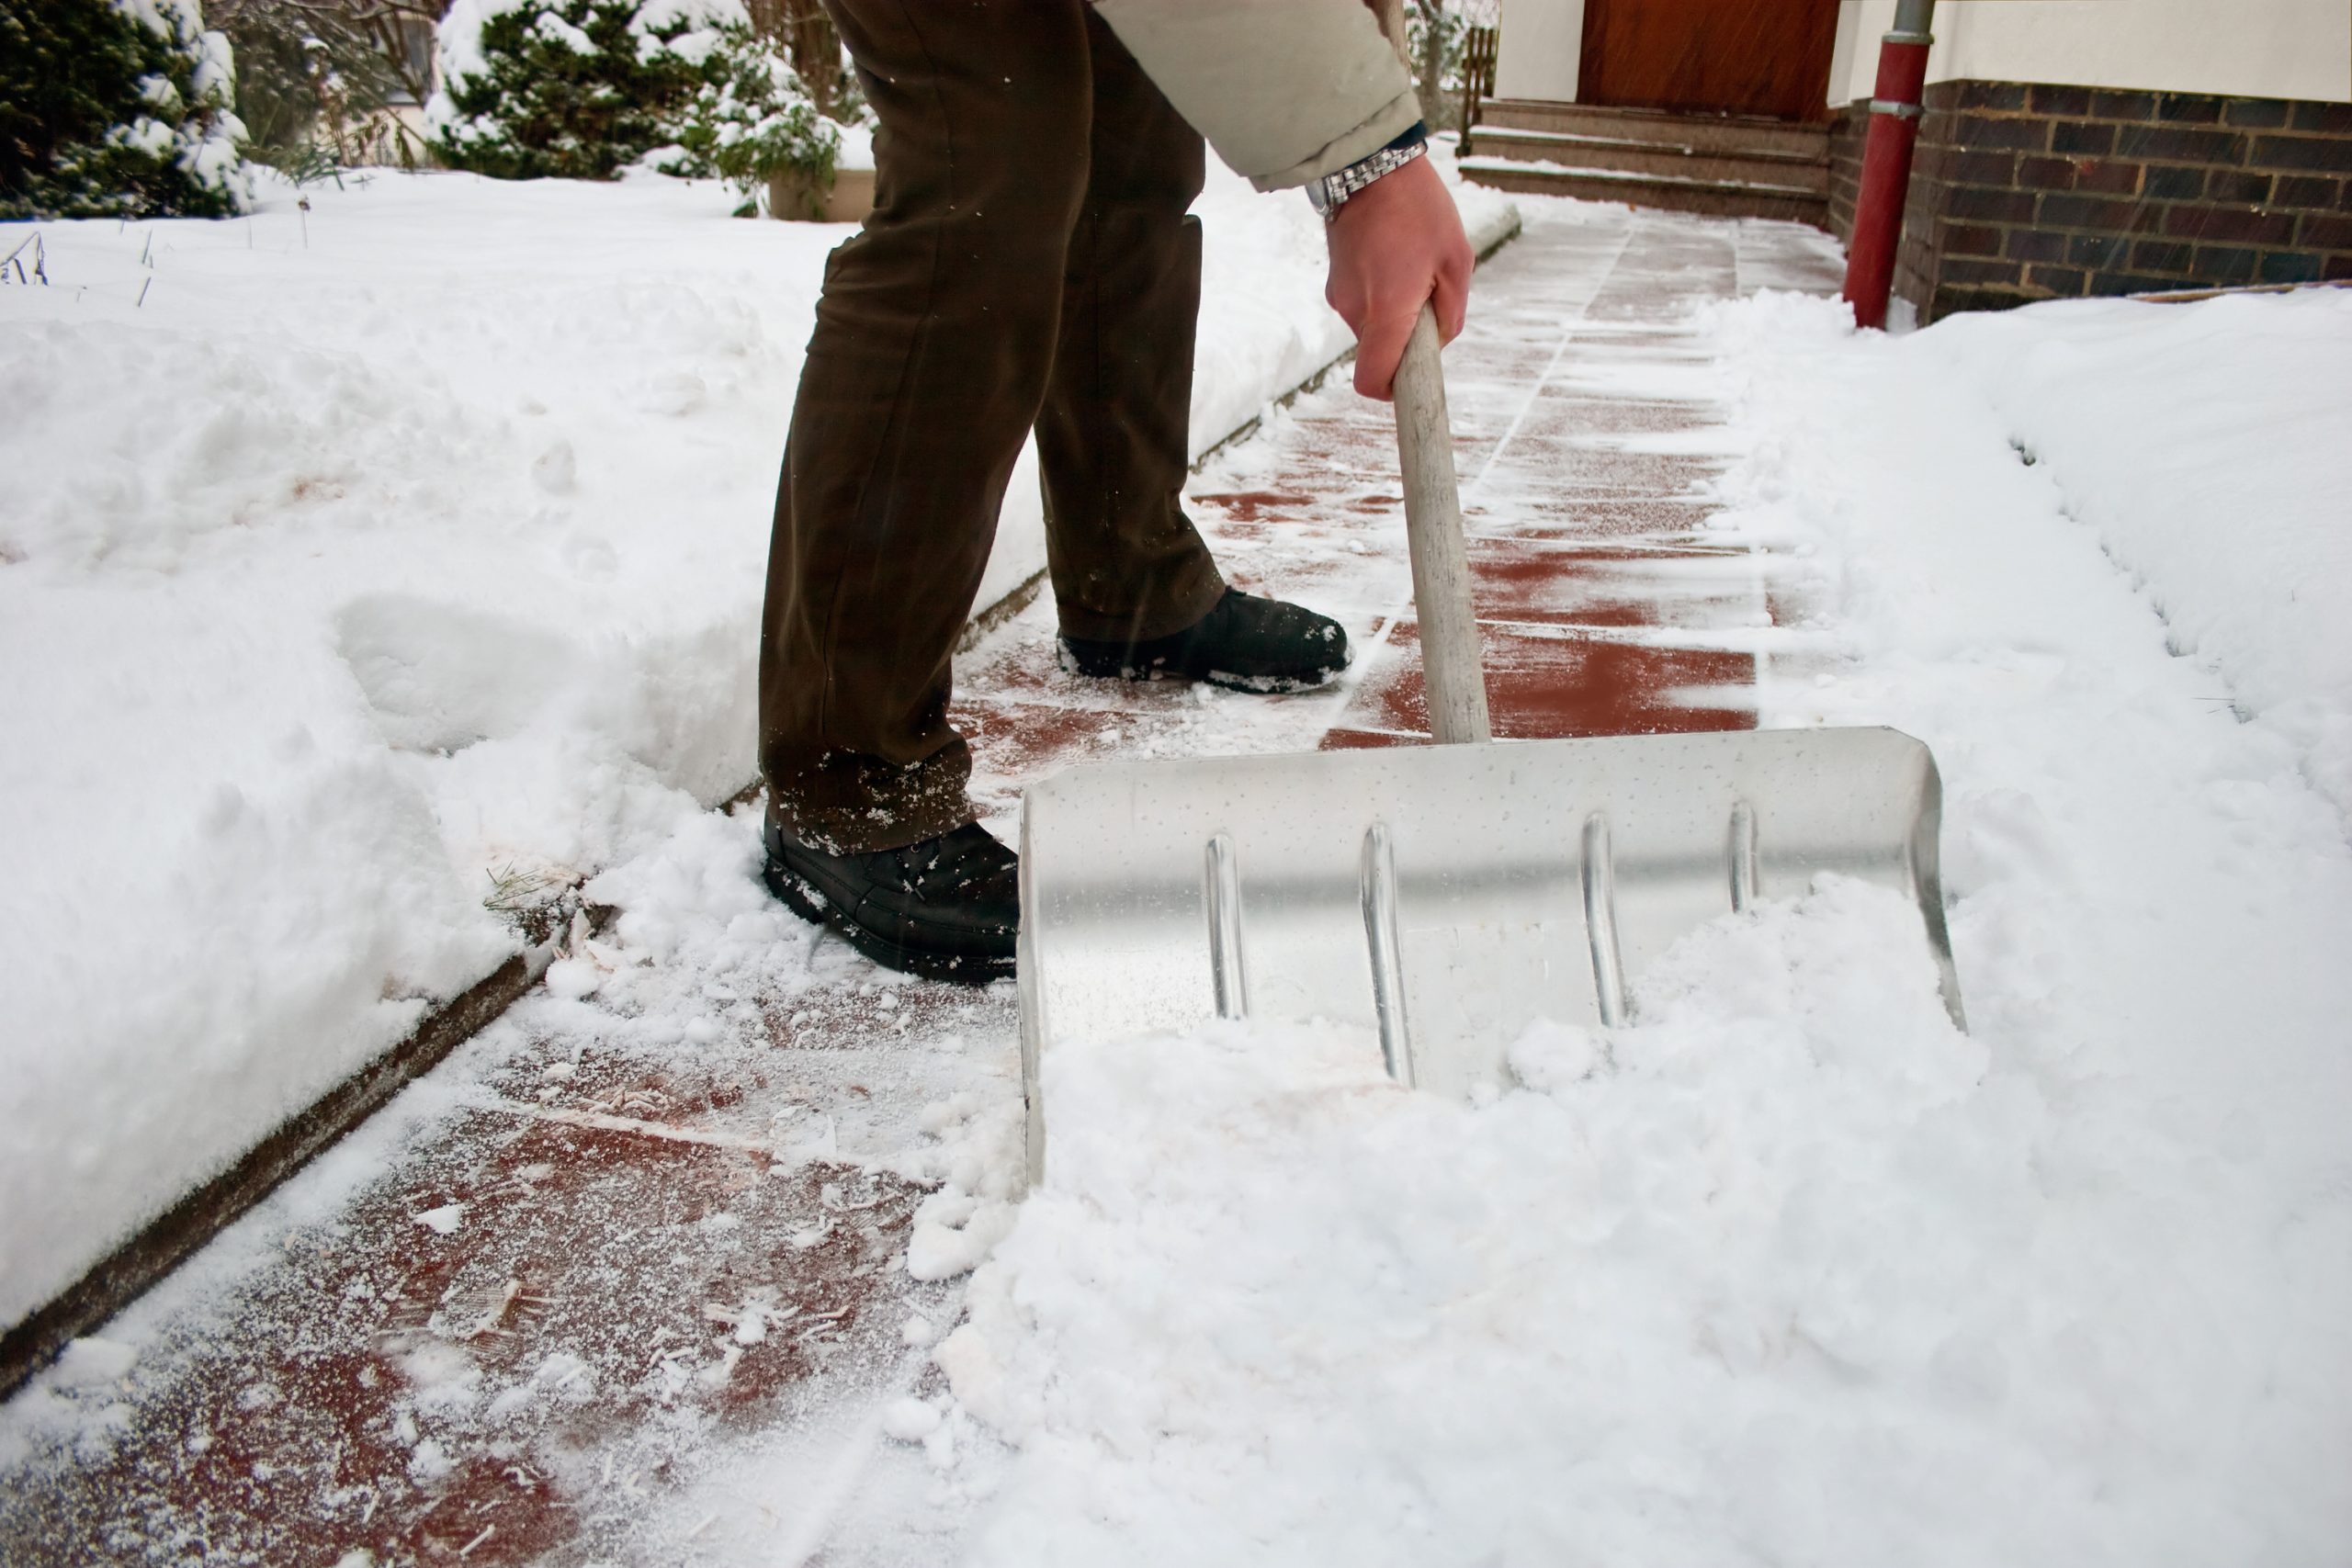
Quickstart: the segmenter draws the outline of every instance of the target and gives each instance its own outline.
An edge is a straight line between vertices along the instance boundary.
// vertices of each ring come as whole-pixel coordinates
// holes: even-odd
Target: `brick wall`
[[[2352,279],[2352,105],[1990,82],[1951,82],[1929,86],[1896,268],[1895,289],[1929,321],[1962,310],[1999,309],[2042,299],[2138,293],[2198,287]],[[1832,225],[1842,238],[1851,238],[1852,186],[1858,178],[1867,105],[1839,110],[1832,135]]]
[[[1842,240],[1850,241],[1855,209],[1859,196],[1860,175],[1869,117],[1866,101],[1837,110],[1830,126],[1828,209],[1831,230]]]

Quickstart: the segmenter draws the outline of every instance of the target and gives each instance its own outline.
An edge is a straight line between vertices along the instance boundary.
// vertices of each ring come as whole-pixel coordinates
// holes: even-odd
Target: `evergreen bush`
[[[722,30],[721,43],[711,58],[718,80],[706,83],[684,107],[676,123],[676,151],[656,155],[650,162],[660,171],[693,177],[720,176],[752,201],[774,175],[795,174],[803,188],[820,193],[830,187],[841,142],[836,126],[820,115],[779,42],[743,25],[729,24]]]
[[[228,216],[243,209],[250,194],[242,148],[246,130],[234,113],[232,51],[222,33],[206,30],[197,0],[0,0],[0,219],[132,216]]]
[[[604,179],[637,164],[688,176],[725,176],[748,192],[773,172],[795,167],[830,178],[838,134],[817,113],[778,45],[752,29],[739,0],[457,0],[439,31],[443,87],[428,111],[437,153],[452,166],[503,178],[561,177]]]

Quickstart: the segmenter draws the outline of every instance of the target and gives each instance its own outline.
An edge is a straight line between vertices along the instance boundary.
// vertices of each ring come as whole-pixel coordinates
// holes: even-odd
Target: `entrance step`
[[[1697,151],[1736,153],[1791,153],[1811,157],[1826,155],[1828,126],[1757,117],[1621,107],[1547,100],[1489,97],[1483,99],[1472,138],[1482,144],[1488,132],[1510,130],[1545,131],[1675,145]]]
[[[1754,118],[1676,113],[1530,100],[1489,98],[1465,141],[1461,165],[1466,178],[1513,192],[1562,195],[1713,216],[1780,219],[1826,226],[1827,128]]]

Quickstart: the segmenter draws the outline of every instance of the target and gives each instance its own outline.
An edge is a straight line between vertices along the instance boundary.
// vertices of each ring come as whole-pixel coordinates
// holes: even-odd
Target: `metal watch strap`
[[[1306,187],[1311,206],[1329,222],[1349,198],[1386,175],[1426,154],[1428,145],[1424,130],[1419,124],[1402,137],[1346,167],[1310,182]]]

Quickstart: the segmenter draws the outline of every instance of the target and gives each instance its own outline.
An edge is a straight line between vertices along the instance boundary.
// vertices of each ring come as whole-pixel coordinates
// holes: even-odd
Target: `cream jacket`
[[[1411,127],[1422,116],[1407,73],[1363,0],[1096,0],[1096,9],[1177,109],[1235,170],[1263,191],[1299,186],[1366,156]]]

